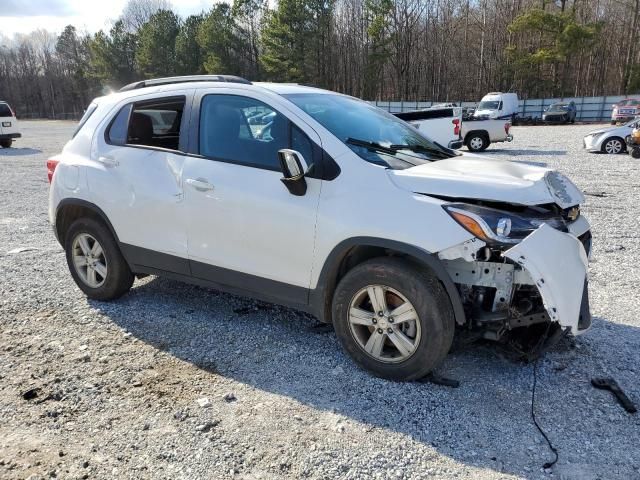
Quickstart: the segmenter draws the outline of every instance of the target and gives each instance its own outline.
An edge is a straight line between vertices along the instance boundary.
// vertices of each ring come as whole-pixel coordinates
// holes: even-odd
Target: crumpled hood
[[[556,203],[563,209],[584,202],[584,197],[578,188],[565,176],[551,169],[502,160],[464,154],[462,156],[432,162],[403,170],[387,170],[392,182],[401,188],[415,193],[464,199],[475,199],[525,205]]]

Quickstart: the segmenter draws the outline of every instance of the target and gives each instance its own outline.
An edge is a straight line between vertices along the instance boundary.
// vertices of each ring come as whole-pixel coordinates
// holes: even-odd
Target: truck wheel
[[[382,257],[367,261],[355,267],[345,275],[337,287],[332,304],[333,322],[338,339],[346,352],[363,368],[382,378],[398,381],[416,380],[425,376],[441,363],[452,344],[454,332],[454,318],[449,298],[435,275],[405,260],[387,257]]]
[[[470,151],[475,152],[479,152],[485,150],[489,146],[489,142],[485,134],[476,133],[472,133],[467,137],[466,142],[467,147]]]
[[[111,300],[120,297],[130,289],[134,281],[134,277],[120,251],[110,231],[102,224],[90,218],[80,218],[73,223],[65,235],[65,247],[67,263],[73,278],[78,286],[89,298],[97,300]]]
[[[2,146],[4,148],[10,148],[12,145],[12,139],[8,139],[0,141],[0,146]]]

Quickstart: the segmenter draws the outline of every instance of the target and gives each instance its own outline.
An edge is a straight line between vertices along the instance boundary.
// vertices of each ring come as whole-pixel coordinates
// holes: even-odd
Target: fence
[[[630,97],[626,96],[605,96],[603,97],[574,97],[539,99],[523,99],[519,100],[519,115],[525,117],[541,117],[544,109],[554,103],[561,101],[567,102],[572,101],[576,104],[577,112],[576,121],[591,122],[609,122],[611,119],[611,115],[613,104]],[[371,101],[370,103],[386,110],[392,113],[397,113],[424,109],[443,102],[430,102],[426,101],[420,102],[397,101],[395,102]],[[455,102],[457,106],[468,107],[476,107],[478,102]]]

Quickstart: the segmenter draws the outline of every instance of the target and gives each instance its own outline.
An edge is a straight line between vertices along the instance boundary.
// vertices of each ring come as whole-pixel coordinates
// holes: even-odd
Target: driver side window
[[[199,134],[199,150],[201,155],[214,159],[253,167],[280,171],[278,151],[290,147],[290,123],[288,119],[267,105],[257,100],[242,96],[213,94],[204,96],[201,103]]]

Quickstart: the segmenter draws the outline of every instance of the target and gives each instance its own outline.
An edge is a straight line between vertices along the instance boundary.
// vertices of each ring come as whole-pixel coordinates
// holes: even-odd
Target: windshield
[[[311,94],[287,94],[283,96],[303,110],[344,143],[362,158],[372,163],[395,169],[404,169],[432,161],[457,155],[454,151],[445,148],[423,136],[417,129],[388,113],[361,100],[342,95],[309,93]]]
[[[480,110],[498,110],[500,102],[498,101],[481,101],[477,109]]]
[[[564,111],[568,110],[569,106],[566,104],[554,104],[550,106],[548,110],[549,111],[553,112],[554,111],[558,112],[559,111]]]

